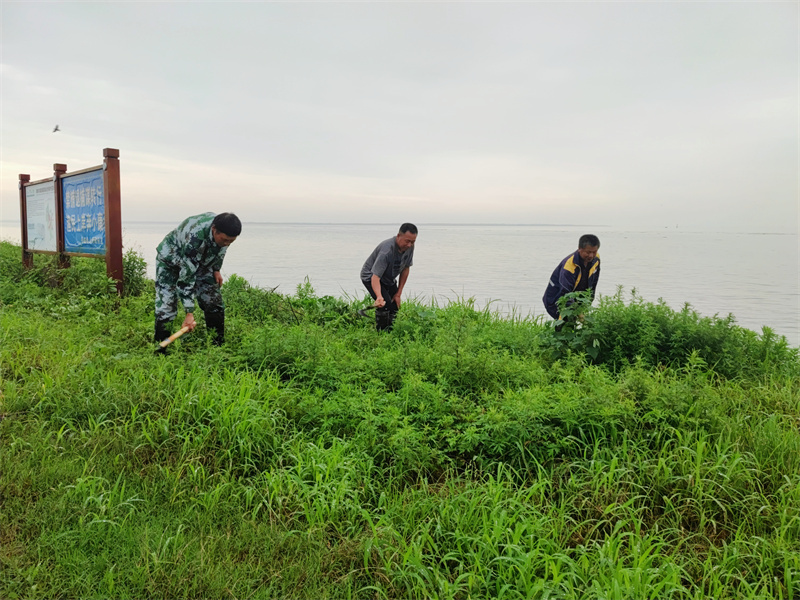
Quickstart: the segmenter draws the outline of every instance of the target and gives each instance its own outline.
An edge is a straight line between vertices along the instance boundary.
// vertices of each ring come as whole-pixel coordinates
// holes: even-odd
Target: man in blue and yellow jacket
[[[564,258],[554,270],[548,283],[543,299],[544,305],[549,315],[556,319],[560,318],[557,303],[558,299],[568,293],[589,290],[593,301],[600,273],[600,259],[598,253],[600,242],[597,236],[591,234],[587,234],[580,237],[578,250]]]

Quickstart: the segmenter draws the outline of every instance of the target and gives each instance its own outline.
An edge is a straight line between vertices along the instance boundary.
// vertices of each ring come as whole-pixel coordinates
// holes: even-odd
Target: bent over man
[[[413,264],[413,253],[418,231],[416,226],[410,223],[403,223],[397,235],[382,242],[377,246],[364,263],[360,276],[362,283],[375,301],[376,311],[376,330],[391,330],[401,303],[401,295],[408,277],[410,268]],[[399,285],[397,280],[399,275]]]
[[[549,315],[555,319],[560,319],[557,302],[561,297],[568,293],[590,290],[593,302],[600,273],[600,259],[597,253],[601,242],[596,235],[587,234],[580,237],[578,250],[564,258],[555,269],[552,274],[543,297],[543,303]]]
[[[222,213],[216,216],[211,211],[188,218],[166,236],[157,248],[155,294],[155,341],[160,342],[171,335],[169,326],[177,314],[177,301],[181,301],[186,313],[183,323],[191,332],[196,326],[194,315],[196,298],[204,314],[207,327],[215,331],[214,344],[221,345],[224,340],[224,305],[220,289],[223,281],[220,271],[227,247],[234,242],[241,231],[241,222],[234,213]]]

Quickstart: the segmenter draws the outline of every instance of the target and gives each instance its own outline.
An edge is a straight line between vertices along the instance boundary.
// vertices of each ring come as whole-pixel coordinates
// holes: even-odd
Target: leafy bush
[[[684,366],[693,354],[706,362],[715,372],[727,378],[758,379],[777,372],[790,377],[800,377],[800,356],[797,349],[789,347],[787,340],[765,327],[761,335],[736,325],[734,315],[702,317],[688,303],[679,311],[672,310],[662,299],[655,303],[645,301],[633,291],[629,303],[625,305],[620,288],[615,295],[602,297],[596,309],[586,305],[587,297],[579,294],[569,294],[562,300],[573,304],[566,304],[564,310],[573,319],[558,330],[554,327],[544,336],[543,346],[553,349],[556,358],[570,351],[584,352],[597,364],[603,364],[615,371],[637,362],[650,367],[665,365],[676,367]]]
[[[295,298],[292,303],[294,307],[300,310],[306,320],[316,323],[337,326],[351,324],[356,320],[356,309],[343,300],[329,295],[319,298],[307,276],[302,284],[298,284]]]
[[[594,322],[594,310],[591,305],[592,301],[590,292],[585,291],[566,294],[558,300],[559,315],[561,319],[547,324],[547,334],[543,336],[542,347],[550,349],[553,359],[560,359],[572,353],[585,353],[596,362],[600,354],[600,343],[593,326]]]
[[[129,248],[123,255],[123,287],[125,296],[139,296],[150,290],[151,285],[146,276],[147,270],[147,265],[146,261],[142,255],[134,250]]]
[[[22,264],[21,247],[4,241],[0,241],[0,280],[6,280],[10,282],[17,282],[22,279],[24,272],[24,268]]]
[[[71,257],[69,268],[55,270],[55,277],[60,281],[58,286],[64,295],[82,295],[88,297],[108,297],[117,295],[116,282],[107,276],[105,261],[95,258]]]
[[[33,300],[48,294],[37,282],[25,277],[26,272],[22,263],[21,248],[8,242],[0,241],[0,305],[7,304],[12,304],[22,299]]]
[[[251,286],[244,278],[234,273],[224,281],[222,292],[225,303],[227,317],[242,319],[253,325],[259,325],[274,320],[280,323],[299,323],[299,318],[297,312],[293,310],[292,306],[286,298],[272,289],[264,289]]]
[[[20,248],[4,242],[1,254],[3,279],[10,284],[33,284],[34,286],[51,288],[53,297],[75,296],[96,297],[107,297],[116,295],[115,282],[106,276],[106,266],[104,261],[96,258],[80,257],[69,257],[70,267],[61,269],[56,255],[33,253],[33,268],[25,269],[22,265]],[[13,294],[19,298],[21,294]]]

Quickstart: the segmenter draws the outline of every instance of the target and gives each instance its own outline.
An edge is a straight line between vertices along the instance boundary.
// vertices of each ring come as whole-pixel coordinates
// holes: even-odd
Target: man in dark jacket
[[[549,315],[556,319],[560,319],[557,301],[567,293],[589,290],[593,301],[600,273],[600,259],[598,253],[600,242],[597,236],[591,234],[587,234],[580,237],[578,250],[564,258],[554,270],[548,283],[543,299],[544,305]]]

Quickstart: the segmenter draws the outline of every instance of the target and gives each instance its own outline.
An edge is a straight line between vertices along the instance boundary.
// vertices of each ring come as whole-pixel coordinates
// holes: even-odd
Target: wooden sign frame
[[[118,294],[123,295],[123,276],[119,149],[105,148],[103,152],[103,165],[68,173],[66,164],[54,163],[52,178],[30,181],[30,174],[19,174],[22,259],[25,268],[33,267],[33,253],[56,254],[59,268],[69,268],[71,256],[98,258],[105,259],[108,277],[115,280]],[[55,249],[32,248],[29,242],[28,190],[34,186],[42,186],[49,181],[53,182],[53,207],[45,206],[45,213],[54,208],[55,220]],[[66,233],[75,230],[75,215],[68,212],[91,206],[96,207],[100,195],[103,202],[102,215],[97,212],[90,214],[87,221],[85,211],[78,228],[93,228],[96,232],[100,226],[101,217],[104,242],[103,252],[95,247],[82,252],[80,244],[70,243],[71,251],[66,250]],[[82,193],[73,198],[71,194],[65,199],[64,189],[65,181],[83,175],[89,176],[95,172],[102,177],[102,195],[96,187],[88,193]],[[44,240],[49,238],[47,216],[39,229],[44,230]]]

